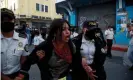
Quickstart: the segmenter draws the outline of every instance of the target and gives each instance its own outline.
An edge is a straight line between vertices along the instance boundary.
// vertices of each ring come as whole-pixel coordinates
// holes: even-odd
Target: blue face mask
[[[14,23],[12,22],[2,22],[1,25],[1,31],[4,32],[10,32],[14,30]]]

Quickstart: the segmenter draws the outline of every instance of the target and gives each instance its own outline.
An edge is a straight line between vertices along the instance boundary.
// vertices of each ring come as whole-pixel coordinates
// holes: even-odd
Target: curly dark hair
[[[64,23],[67,23],[70,28],[70,25],[67,20],[61,19],[56,19],[54,20],[53,20],[50,26],[50,28],[49,33],[47,38],[47,42],[53,42],[51,41],[55,38],[56,39],[60,38],[61,40],[63,28]]]

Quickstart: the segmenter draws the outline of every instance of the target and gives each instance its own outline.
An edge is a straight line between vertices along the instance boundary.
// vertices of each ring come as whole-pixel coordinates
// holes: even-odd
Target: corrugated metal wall
[[[99,23],[99,27],[103,29],[104,29],[109,25],[111,25],[115,27],[116,20],[115,22],[116,18],[116,4],[114,3],[107,3],[105,4],[94,5],[90,6],[86,6],[78,8],[78,15],[77,13],[78,17],[78,26],[80,26],[81,27],[83,22],[86,20],[97,20]]]

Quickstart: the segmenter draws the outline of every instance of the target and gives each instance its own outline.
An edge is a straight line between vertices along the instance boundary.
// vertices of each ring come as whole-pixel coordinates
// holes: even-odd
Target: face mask
[[[108,29],[111,31],[113,31],[113,28]]]
[[[4,32],[9,32],[14,30],[14,23],[12,22],[2,22],[1,25],[1,31]]]
[[[94,30],[87,31],[85,35],[87,37],[91,40],[94,39],[101,37],[101,30],[99,29],[92,29]]]
[[[91,40],[95,38],[95,35],[93,31],[86,31],[85,36],[86,38]]]

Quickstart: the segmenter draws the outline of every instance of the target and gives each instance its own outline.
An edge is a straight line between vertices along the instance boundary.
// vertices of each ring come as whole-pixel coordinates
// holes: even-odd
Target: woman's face
[[[68,42],[69,38],[70,38],[70,34],[69,25],[66,23],[63,24],[63,25],[62,38],[63,43],[64,42]]]
[[[87,30],[88,32],[88,29],[87,28],[83,28],[83,33],[85,34]]]

